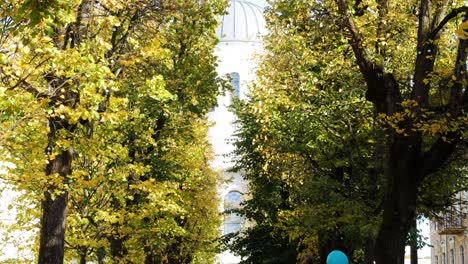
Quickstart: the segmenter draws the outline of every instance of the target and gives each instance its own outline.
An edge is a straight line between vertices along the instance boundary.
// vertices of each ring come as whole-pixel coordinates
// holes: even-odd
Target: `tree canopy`
[[[215,71],[216,61],[213,50],[217,42],[215,34],[216,18],[225,8],[225,1],[93,1],[7,1],[1,3],[0,77],[1,145],[2,159],[15,165],[6,177],[7,183],[20,193],[17,223],[10,228],[21,228],[27,225],[39,228],[37,258],[40,263],[63,263],[63,259],[77,259],[82,263],[92,260],[120,263],[201,263],[213,261],[220,220],[217,210],[217,195],[218,175],[208,167],[212,153],[206,138],[208,124],[205,115],[216,103],[216,98],[224,84]]]
[[[245,177],[250,183],[252,198],[244,204],[244,213],[254,224],[233,242],[232,248],[245,258],[243,263],[291,263],[295,261],[323,261],[331,249],[339,249],[347,253],[355,262],[403,263],[404,248],[416,217],[423,214],[433,215],[452,202],[456,192],[466,190],[465,143],[467,121],[466,116],[466,50],[465,21],[467,9],[462,1],[306,1],[279,1],[272,1],[266,13],[269,33],[265,40],[265,55],[261,56],[257,82],[252,86],[249,100],[238,103],[234,110],[238,116],[237,167],[245,170]]]

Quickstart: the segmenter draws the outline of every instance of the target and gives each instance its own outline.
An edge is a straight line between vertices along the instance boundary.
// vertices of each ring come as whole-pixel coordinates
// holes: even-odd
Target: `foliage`
[[[374,131],[371,106],[365,101],[359,80],[352,68],[352,64],[331,52],[324,53],[321,47],[334,47],[333,51],[344,50],[346,45],[338,34],[332,34],[334,25],[328,25],[326,20],[312,20],[307,11],[315,7],[304,1],[276,3],[268,13],[270,34],[266,40],[267,53],[262,58],[258,81],[252,89],[249,102],[239,102],[235,110],[242,128],[238,132],[238,166],[246,171],[246,178],[250,183],[252,199],[245,204],[244,214],[256,223],[239,240],[234,248],[248,257],[247,263],[268,263],[268,257],[278,260],[283,258],[275,254],[291,252],[281,263],[290,263],[304,255],[310,255],[319,260],[320,243],[326,244],[337,236],[343,237],[348,245],[355,244],[356,248],[363,247],[367,234],[376,232],[373,211],[376,205],[371,197],[378,197],[378,193],[372,193],[377,183],[366,177],[366,171],[373,168],[372,160]],[[328,33],[328,35],[313,34],[314,27]]]
[[[317,261],[333,248],[341,248],[358,262],[367,260],[370,264],[381,251],[374,254],[375,241],[384,238],[380,231],[388,220],[386,211],[394,215],[389,203],[407,198],[392,197],[404,185],[393,187],[393,181],[398,181],[394,171],[397,167],[411,178],[422,179],[411,193],[418,197],[413,208],[411,200],[403,205],[426,215],[433,215],[452,202],[457,192],[466,189],[466,169],[463,164],[463,139],[466,135],[467,117],[453,104],[453,94],[466,84],[466,65],[460,73],[451,71],[457,64],[456,57],[458,40],[448,32],[455,32],[459,23],[454,12],[461,12],[462,1],[456,1],[447,9],[448,19],[444,33],[436,40],[438,45],[437,64],[432,72],[415,84],[415,51],[418,44],[416,24],[420,12],[417,1],[279,1],[271,1],[271,8],[266,12],[269,34],[265,40],[266,55],[261,57],[257,83],[252,87],[248,102],[238,102],[234,110],[239,120],[237,148],[237,168],[245,171],[245,177],[250,183],[252,198],[245,203],[243,212],[254,224],[235,240],[231,246],[236,252],[245,257],[244,263],[269,263],[268,259],[277,259],[278,263],[291,263],[307,256]],[[422,170],[412,173],[415,164],[403,165],[405,152],[413,147],[418,149],[422,151],[415,154]],[[430,83],[428,101],[424,105],[420,99],[414,99],[414,87]],[[444,145],[431,164],[423,165],[434,150],[434,143],[456,146],[455,152]],[[399,93],[395,97],[383,93],[392,93],[387,83],[377,83],[391,75]],[[443,17],[442,5],[448,1],[440,1],[430,11]],[[358,56],[363,55],[372,64],[368,70]],[[396,228],[400,227],[408,231],[408,222],[395,222]],[[412,219],[411,212],[394,216],[401,219]],[[375,77],[369,77],[365,73],[379,70]],[[397,248],[404,248],[404,238]],[[280,255],[287,252],[287,259]],[[346,9],[351,18],[344,15]],[[346,23],[352,19],[352,27]],[[431,167],[425,172],[423,166]],[[353,36],[355,28],[360,30]]]
[[[215,104],[221,82],[215,73],[216,59],[212,54],[216,41],[214,30],[217,24],[216,16],[224,10],[225,3],[221,1],[113,1],[84,1],[55,1],[48,3],[33,1],[10,1],[2,3],[1,62],[0,108],[2,112],[0,138],[2,153],[7,161],[17,165],[5,177],[18,192],[35,206],[31,208],[17,207],[17,211],[32,211],[25,217],[18,213],[18,222],[12,227],[21,228],[27,224],[37,224],[39,201],[50,196],[52,200],[65,194],[68,198],[68,209],[66,235],[66,258],[85,260],[105,257],[107,261],[132,261],[136,263],[173,263],[212,262],[219,221],[216,193],[217,176],[207,165],[212,153],[205,137],[208,125],[204,116]],[[46,164],[55,164],[67,151],[72,153],[71,174],[46,173]],[[120,248],[115,249],[115,242],[120,242]]]

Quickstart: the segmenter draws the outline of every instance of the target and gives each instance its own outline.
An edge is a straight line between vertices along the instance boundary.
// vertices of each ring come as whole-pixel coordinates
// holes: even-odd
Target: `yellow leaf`
[[[404,129],[397,128],[396,131],[398,134],[403,134],[404,133]]]
[[[461,39],[465,39],[464,40],[468,39],[468,20],[462,23],[461,23],[456,31],[457,36]]]

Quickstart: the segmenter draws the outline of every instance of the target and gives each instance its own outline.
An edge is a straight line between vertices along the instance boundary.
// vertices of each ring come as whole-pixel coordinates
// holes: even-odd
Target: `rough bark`
[[[53,198],[52,193],[57,189],[53,187],[44,193],[45,198],[41,204],[42,210],[40,239],[39,256],[39,264],[59,264],[63,263],[64,251],[65,229],[65,224],[67,208],[67,203],[68,195],[66,191],[61,191],[61,194],[57,195]],[[61,176],[64,177],[71,174],[72,151],[64,151],[55,158],[56,159],[50,161],[46,168],[46,174],[49,175],[57,173]]]
[[[411,139],[399,138],[391,145],[388,160],[388,169],[386,173],[386,177],[385,196],[383,202],[383,218],[376,242],[376,260],[378,264],[383,263],[404,264],[404,248],[407,235],[412,225],[412,222],[415,217],[418,191],[418,185],[417,156],[420,147],[418,143],[414,144],[417,139]]]

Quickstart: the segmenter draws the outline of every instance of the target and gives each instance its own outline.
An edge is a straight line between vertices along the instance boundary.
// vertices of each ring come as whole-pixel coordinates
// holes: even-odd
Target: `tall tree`
[[[249,101],[240,103],[235,109],[240,125],[237,147],[239,169],[245,170],[245,177],[249,181],[252,199],[246,202],[243,211],[255,224],[234,242],[234,250],[245,257],[245,263],[290,263],[296,261],[324,261],[330,250],[337,247],[359,260],[368,240],[374,236],[377,222],[377,201],[382,193],[376,190],[380,181],[367,176],[367,171],[373,169],[373,144],[371,140],[374,136],[371,105],[365,101],[362,87],[350,60],[344,60],[334,52],[345,51],[344,44],[331,17],[321,9],[320,3],[305,1],[284,1],[274,4],[267,14],[270,34],[265,40],[266,53],[262,58],[258,73],[258,82],[252,87]],[[317,30],[327,34],[314,34]]]
[[[41,194],[42,202],[41,233],[38,263],[63,263],[67,210],[67,204],[72,205],[74,231],[69,236],[71,244],[83,262],[91,251],[102,256],[102,250],[109,250],[101,237],[110,236],[110,252],[121,256],[125,241],[122,237],[139,227],[157,210],[161,211],[144,231],[154,230],[169,223],[163,230],[168,237],[165,243],[174,239],[175,230],[181,234],[187,231],[200,234],[200,239],[185,240],[193,244],[186,254],[191,258],[202,257],[204,251],[209,252],[204,256],[209,258],[218,218],[214,212],[215,203],[197,204],[199,210],[214,222],[202,229],[196,217],[187,216],[187,221],[177,222],[175,218],[182,218],[194,208],[192,199],[199,199],[200,194],[216,187],[216,175],[206,168],[209,152],[204,136],[207,124],[203,116],[215,103],[219,88],[219,80],[214,69],[216,60],[212,53],[216,40],[214,33],[216,15],[223,11],[224,1],[83,1],[40,3],[33,1],[12,1],[2,3],[1,12],[5,18],[2,33],[2,111],[6,114],[2,121],[2,143],[8,160],[18,165],[11,175],[17,182],[17,189]],[[174,148],[174,141],[191,148],[190,142],[198,142],[192,164],[186,160],[189,154]],[[156,243],[159,233],[153,231],[151,239],[138,236],[132,243]],[[178,131],[186,137],[175,138],[171,134],[179,124],[185,128]],[[86,243],[89,233],[96,235],[96,243]],[[136,199],[129,208],[115,203],[124,203]],[[109,234],[102,227],[119,227]],[[132,217],[127,226],[123,224],[124,217]],[[197,187],[182,188],[198,181]],[[194,195],[181,196],[186,189]],[[159,206],[151,207],[157,197]],[[107,195],[105,191],[110,191],[112,199]]]
[[[259,228],[265,224],[273,227],[266,234],[287,233],[286,224],[304,231],[307,226],[304,222],[277,218],[276,215],[294,215],[303,220],[306,216],[295,211],[302,203],[314,221],[311,227],[321,225],[317,218],[326,219],[333,224],[319,232],[316,227],[304,232],[316,235],[318,244],[312,247],[320,248],[321,238],[328,236],[340,246],[357,256],[364,248],[367,263],[402,263],[406,241],[418,208],[436,206],[429,197],[430,181],[437,180],[453,163],[457,154],[464,149],[467,120],[463,113],[466,109],[466,21],[459,19],[468,9],[460,1],[273,1],[267,17],[270,33],[266,41],[267,54],[263,59],[259,72],[260,80],[253,88],[251,99],[236,110],[242,125],[239,131],[239,168],[246,168],[246,178],[252,181],[253,199],[246,203],[245,213],[257,222]],[[450,178],[440,196],[450,197],[454,190],[458,190],[463,179]],[[278,191],[278,199],[287,205],[284,209],[265,195],[269,189]],[[321,197],[331,214],[319,214]],[[259,253],[252,248],[245,250],[240,243],[238,250],[246,255]],[[360,241],[346,241],[346,232]],[[288,237],[287,241],[297,243],[296,250],[304,244]],[[242,242],[248,242],[248,236],[238,238]],[[347,220],[338,224],[331,219]],[[347,201],[353,201],[353,206],[345,205]],[[258,247],[270,245],[257,243]],[[359,245],[355,249],[348,245]],[[255,225],[247,234],[255,230]]]
[[[377,30],[366,36],[361,33],[362,27],[356,24],[347,2],[343,0],[336,0],[341,25],[346,28],[347,37],[366,85],[366,99],[373,103],[376,112],[382,116],[389,116],[398,119],[395,127],[387,132],[386,146],[387,150],[385,174],[385,195],[382,202],[383,210],[383,217],[376,243],[376,263],[403,263],[405,241],[416,215],[416,210],[419,191],[423,180],[443,166],[463,140],[463,136],[466,132],[466,118],[463,113],[467,104],[466,84],[467,80],[466,63],[467,42],[464,32],[459,32],[456,46],[452,43],[442,41],[441,36],[444,29],[452,30],[457,17],[464,15],[459,31],[463,31],[468,9],[461,1],[456,2],[423,0],[406,4],[414,13],[405,13],[418,19],[410,19],[417,25],[417,35],[409,35],[413,47],[415,60],[407,62],[414,67],[409,76],[403,73],[399,67],[388,67],[387,62],[395,56],[392,51],[393,47],[388,42],[397,40],[398,34],[392,35],[392,27],[397,15],[392,12],[399,1],[376,1],[372,14],[368,11],[368,16],[375,16]],[[444,62],[449,55],[453,72],[437,72],[436,61]],[[400,79],[413,79],[409,87],[402,87]],[[435,114],[432,121],[426,120],[427,109]],[[375,49],[371,51],[367,43],[374,43]],[[409,116],[400,118],[405,111],[410,112]],[[456,51],[449,54],[445,52],[447,48]],[[430,127],[424,126],[421,122],[426,121]],[[435,99],[440,95],[442,100]]]

